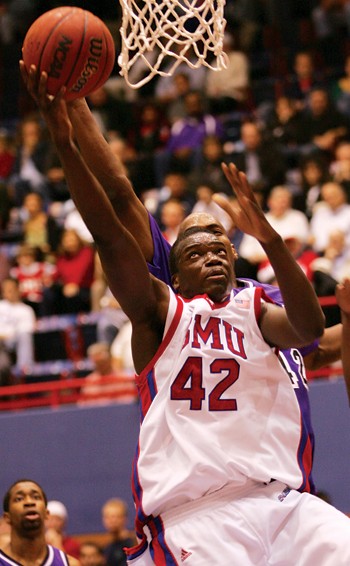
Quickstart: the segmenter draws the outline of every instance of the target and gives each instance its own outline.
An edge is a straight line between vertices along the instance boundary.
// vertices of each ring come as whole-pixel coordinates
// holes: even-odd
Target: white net
[[[118,60],[121,69],[120,73],[131,88],[139,88],[149,81],[156,75],[171,76],[179,65],[184,62],[192,68],[197,68],[203,65],[215,70],[219,70],[226,67],[226,56],[223,50],[223,38],[226,22],[224,15],[224,7],[227,0],[120,0],[123,14],[121,29],[121,51]],[[134,84],[129,76],[131,69],[136,64],[144,66],[143,78]],[[165,59],[168,63],[166,72],[161,68]]]

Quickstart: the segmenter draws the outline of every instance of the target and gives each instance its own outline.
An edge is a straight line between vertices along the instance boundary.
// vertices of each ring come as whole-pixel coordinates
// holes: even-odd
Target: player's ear
[[[233,254],[234,260],[237,260],[239,256],[234,245],[232,243],[231,246]]]
[[[173,288],[175,292],[178,292],[179,290],[179,282],[178,275],[176,274],[174,274],[171,279],[172,285]]]
[[[11,525],[11,521],[10,514],[8,512],[4,512],[3,515],[4,521],[9,525]]]

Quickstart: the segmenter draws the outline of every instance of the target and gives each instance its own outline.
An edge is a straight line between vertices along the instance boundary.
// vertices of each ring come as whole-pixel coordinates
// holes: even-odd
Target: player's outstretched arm
[[[25,71],[23,75],[29,90],[35,98],[46,122],[60,159],[71,195],[84,221],[92,235],[112,292],[133,324],[135,350],[138,354],[134,360],[136,371],[141,370],[154,354],[161,339],[169,296],[167,286],[150,276],[144,256],[135,239],[118,219],[105,193],[83,159],[79,150],[73,139],[68,116],[65,111],[65,105],[60,96],[53,98],[46,94],[47,73],[42,73],[39,80],[36,76],[36,71],[33,67],[27,77]],[[153,323],[147,326],[147,322]]]
[[[249,234],[258,239],[268,256],[275,273],[283,299],[288,318],[287,325],[283,309],[272,309],[268,308],[261,321],[261,329],[266,340],[281,347],[297,346],[309,343],[322,334],[324,329],[324,315],[318,301],[315,291],[290,253],[279,234],[273,229],[255,198],[252,190],[244,173],[238,171],[233,164],[227,165],[223,163],[222,168],[236,196],[237,202],[234,208],[229,202],[225,205],[215,198],[231,217],[235,225],[244,232]]]
[[[114,154],[99,128],[89,108],[85,99],[77,99],[66,104],[77,142],[84,159],[93,173],[97,178],[111,203],[115,212],[121,221],[133,235],[139,244],[147,261],[151,262],[153,257],[153,243],[150,230],[148,212],[136,195],[130,181],[124,173],[124,168],[119,158]]]
[[[349,404],[350,406],[350,279],[346,279],[336,287],[336,296],[338,304],[341,310],[342,330],[342,343],[341,347],[343,371],[348,396]]]

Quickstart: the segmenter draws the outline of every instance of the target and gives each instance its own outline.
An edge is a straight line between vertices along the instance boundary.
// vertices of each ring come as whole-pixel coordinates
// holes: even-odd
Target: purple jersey
[[[41,564],[41,566],[69,566],[68,560],[66,555],[63,551],[51,546],[52,545],[47,545],[47,554],[44,560]],[[0,566],[20,566],[20,563],[19,563],[8,556],[2,551],[0,549]]]
[[[304,480],[300,490],[315,493],[315,488],[311,473],[314,449],[314,434],[311,421],[311,414],[306,375],[303,357],[318,347],[318,341],[314,341],[311,345],[298,349],[294,348],[286,350],[281,350],[279,354],[280,363],[290,377],[300,407],[302,419],[302,434],[300,450],[300,469],[304,471]],[[149,269],[152,274],[171,286],[171,278],[169,264],[169,254],[171,246],[164,238],[157,223],[153,217],[149,214],[154,250],[153,264],[149,264]],[[249,279],[242,278],[237,281],[241,287],[262,287],[269,298],[277,304],[283,305],[282,297],[278,287],[262,283]]]

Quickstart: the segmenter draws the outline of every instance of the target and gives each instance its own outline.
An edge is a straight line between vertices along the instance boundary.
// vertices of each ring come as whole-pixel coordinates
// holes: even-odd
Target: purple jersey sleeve
[[[162,234],[160,229],[155,219],[149,214],[150,227],[153,241],[154,253],[152,263],[148,263],[149,272],[153,275],[167,284],[171,286],[171,278],[169,264],[169,257],[171,246]]]

